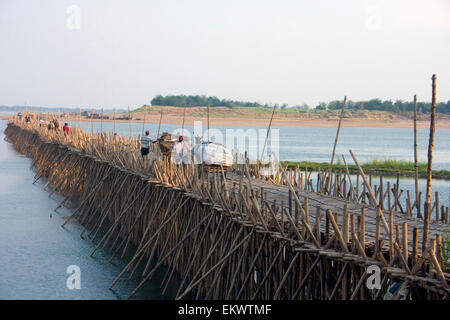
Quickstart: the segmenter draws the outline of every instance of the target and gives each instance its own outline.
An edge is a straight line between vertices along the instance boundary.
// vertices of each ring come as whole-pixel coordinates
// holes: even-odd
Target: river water
[[[342,154],[346,157],[347,163],[353,163],[349,153],[349,148],[353,151],[359,162],[363,163],[375,159],[392,159],[409,161],[414,162],[413,145],[413,130],[408,128],[389,128],[341,127],[335,160],[340,159]],[[336,133],[336,128],[312,127],[293,127],[285,126],[281,127],[273,126],[268,140],[267,153],[277,150],[271,150],[271,141],[275,141],[275,136],[278,136],[278,156],[280,160],[297,161],[329,162]],[[218,137],[210,135],[212,141],[216,140],[228,146],[227,133],[247,134],[244,144],[237,139],[231,142],[232,148],[236,148],[242,153],[246,151],[260,158],[267,132],[267,127],[253,126],[249,122],[249,127],[219,126],[211,126]],[[433,170],[450,170],[450,129],[436,129],[433,156]],[[418,129],[418,156],[420,162],[427,162],[427,153],[429,134],[429,129]],[[184,134],[194,131],[207,139],[207,126],[204,122],[202,126],[185,126]],[[92,122],[92,128],[94,132],[102,130],[112,132],[114,124],[110,122]],[[130,124],[126,122],[116,122],[115,127],[118,134],[130,136]],[[159,131],[173,133],[181,132],[182,125],[174,125],[162,124]],[[142,133],[142,123],[131,123],[131,132],[134,136]],[[158,131],[158,124],[146,124],[145,129],[151,130],[150,137],[155,138]],[[87,131],[91,131],[91,123],[85,121],[69,123],[74,126],[80,126]],[[248,137],[252,132],[256,132],[257,143],[251,143]]]
[[[413,130],[406,128],[372,128],[354,127],[348,128],[342,127],[337,145],[335,163],[339,158],[342,164],[342,153],[349,165],[354,163],[348,151],[352,149],[360,164],[375,159],[392,159],[409,161],[414,162],[413,147]],[[336,133],[336,128],[312,127],[275,127],[271,131],[276,132],[274,136],[270,133],[266,153],[277,152],[279,160],[329,162]],[[267,133],[267,127],[255,126],[239,128],[231,126],[211,126],[215,131],[219,141],[227,145],[227,130],[236,133],[240,128],[246,136],[245,140],[234,139],[229,148],[242,153],[247,152],[256,159],[260,158]],[[433,170],[450,170],[450,129],[437,129],[435,133],[435,139],[433,155]],[[450,196],[450,181],[434,179],[432,186],[432,203],[435,198],[435,192],[439,193],[439,205],[449,206]],[[142,123],[131,123],[131,131],[129,122],[116,122],[115,131],[119,134],[127,136],[141,134],[143,128]],[[427,153],[429,134],[428,129],[418,129],[418,156],[420,162],[427,162]],[[81,126],[84,130],[96,132],[100,130],[114,132],[114,126],[112,122],[84,122],[69,123],[74,126]],[[151,130],[150,136],[154,139],[159,131],[161,133],[165,131],[176,134],[182,131],[182,125],[162,124],[160,128],[158,124],[145,124],[144,130]],[[410,190],[411,201],[415,200],[414,177],[400,177],[400,189],[404,190],[401,196],[401,202],[407,197],[406,190]],[[207,128],[204,122],[202,127],[185,126],[184,134],[190,134],[194,131],[207,140]],[[422,194],[421,201],[425,201],[426,185],[426,179],[419,179],[419,190]],[[278,137],[278,146],[276,150],[271,149],[271,141],[273,137]],[[396,181],[396,177],[384,177],[384,185],[389,181],[392,187]],[[252,133],[248,129],[256,131],[256,139],[251,140],[247,137]],[[378,176],[372,183],[378,186]],[[352,175],[353,184],[356,184],[356,177]],[[210,135],[212,141],[217,137]],[[316,175],[310,176],[315,179]]]
[[[124,299],[138,284],[138,280],[121,279],[112,291],[107,288],[125,265],[125,261],[115,260],[111,264],[108,260],[111,254],[99,249],[93,257],[88,256],[95,247],[91,240],[79,238],[83,227],[75,220],[71,220],[64,229],[60,226],[72,212],[64,207],[57,214],[53,211],[62,199],[57,195],[51,195],[43,189],[45,181],[40,181],[32,185],[34,174],[30,168],[30,159],[15,152],[10,144],[4,141],[5,120],[0,120],[0,256],[2,268],[0,275],[0,299]],[[347,154],[350,147],[362,163],[371,159],[391,158],[395,159],[412,160],[412,129],[342,128],[336,155]],[[279,159],[297,161],[304,160],[327,162],[329,159],[336,129],[332,128],[315,128],[273,127],[279,130]],[[450,130],[437,129],[433,168],[450,170]],[[158,283],[150,282],[134,297],[138,299],[167,299],[171,296],[162,296]],[[81,289],[68,289],[66,283],[68,277],[67,268],[72,265],[80,266],[81,275]],[[433,180],[433,191],[439,191],[441,204],[448,206],[450,182],[443,180]],[[426,161],[428,130],[419,130],[419,155],[421,161]],[[113,123],[93,122],[92,130],[113,131]],[[130,127],[128,123],[116,123],[116,132],[125,135],[130,135]],[[401,177],[400,188],[413,190],[414,179]],[[160,131],[179,132],[181,126],[162,124]],[[142,130],[142,124],[134,123],[131,127],[132,134],[139,134]],[[144,126],[152,131],[151,136],[155,137],[158,130],[158,124]],[[262,132],[257,136],[265,138],[266,127],[251,127]],[[424,200],[425,180],[420,178],[420,187]],[[81,126],[88,131],[92,128],[90,122],[82,122]],[[244,152],[245,146],[241,145],[237,149]],[[79,122],[73,122],[71,126],[78,126]],[[225,131],[226,127],[213,127]],[[193,126],[185,126],[189,130],[193,130]]]

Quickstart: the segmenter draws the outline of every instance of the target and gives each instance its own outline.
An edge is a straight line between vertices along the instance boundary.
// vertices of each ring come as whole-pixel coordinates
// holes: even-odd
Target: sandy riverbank
[[[413,121],[401,119],[391,120],[378,120],[356,119],[343,119],[343,127],[360,127],[383,128],[413,128]],[[336,119],[285,119],[287,118],[279,119],[275,118],[272,123],[273,126],[311,127],[336,127],[338,122]],[[210,117],[210,126],[267,126],[270,119],[231,118],[218,118]],[[183,118],[182,116],[164,115],[161,123],[168,124],[178,124],[181,126]],[[436,122],[436,128],[441,129],[450,129],[450,119],[438,119]],[[195,121],[202,121],[205,126],[207,122],[207,118],[191,117],[186,116],[185,125],[193,125]],[[159,115],[147,115],[145,123],[159,123]],[[429,120],[418,121],[418,128],[429,128]],[[64,118],[64,121],[75,122],[80,120],[76,117],[69,117]],[[135,116],[132,122],[142,123],[144,117]],[[8,119],[10,116],[0,116],[0,119]],[[128,120],[116,120],[116,122],[128,122]],[[105,122],[111,122],[114,120],[102,120]],[[90,121],[90,119],[83,118],[83,121]],[[91,121],[100,122],[98,118]]]
[[[347,119],[346,119],[344,119],[342,125],[345,127],[358,127],[391,128],[413,128],[413,122],[409,120],[394,120],[390,121],[386,120]],[[306,127],[337,127],[338,120],[314,119],[305,120],[303,119],[273,119],[272,126],[279,126]],[[210,124],[218,126],[268,126],[270,119],[229,118],[210,118]],[[177,116],[165,116],[162,122],[168,124],[182,124],[183,117]],[[445,119],[436,121],[436,127],[443,129],[450,129],[450,120]],[[194,121],[198,121],[202,120],[205,125],[207,122],[207,117],[201,118],[186,117],[185,122],[186,125],[193,125]],[[418,121],[418,128],[429,128],[429,121]],[[145,118],[147,123],[159,123],[159,117]]]

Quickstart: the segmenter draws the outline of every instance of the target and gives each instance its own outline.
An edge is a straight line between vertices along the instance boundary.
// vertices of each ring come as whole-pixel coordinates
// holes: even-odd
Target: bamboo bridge
[[[165,293],[171,280],[177,283],[176,299],[191,297],[198,299],[278,299],[291,300],[382,299],[387,289],[397,282],[401,286],[392,299],[448,299],[450,294],[448,257],[444,254],[448,244],[448,207],[440,206],[437,199],[432,209],[437,213],[429,228],[429,244],[422,246],[423,220],[416,216],[413,209],[421,205],[410,203],[409,190],[406,202],[402,204],[398,182],[393,186],[383,183],[381,176],[379,186],[373,185],[372,176],[358,175],[355,186],[346,172],[317,172],[317,183],[313,183],[312,172],[292,170],[279,166],[264,174],[254,164],[234,164],[232,172],[206,172],[196,165],[179,168],[168,160],[154,155],[143,161],[138,152],[138,138],[119,136],[113,133],[88,133],[73,127],[68,135],[39,126],[35,118],[29,124],[12,117],[4,134],[17,151],[30,157],[36,174],[35,181],[45,178],[45,188],[65,198],[55,210],[65,205],[74,211],[62,226],[75,217],[84,227],[82,234],[87,233],[97,246],[91,255],[101,248],[109,251],[112,257],[124,257],[127,250],[133,252],[125,267],[111,284],[112,289],[121,278],[139,277],[140,283],[130,294],[130,298],[164,266],[166,271],[160,286]],[[380,268],[381,289],[369,289],[365,282],[372,276],[368,266],[376,266]]]

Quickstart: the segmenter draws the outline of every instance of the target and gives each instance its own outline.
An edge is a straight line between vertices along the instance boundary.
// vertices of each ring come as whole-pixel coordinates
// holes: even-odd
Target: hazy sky
[[[0,105],[27,105],[59,107],[77,107],[134,108],[149,102],[155,94],[203,94],[226,98],[267,103],[309,104],[315,106],[318,102],[342,99],[346,95],[352,100],[375,98],[412,100],[414,93],[421,100],[430,101],[431,74],[437,73],[439,102],[450,100],[450,0],[363,1],[238,0],[119,1],[105,0],[68,1],[62,0],[0,0]]]

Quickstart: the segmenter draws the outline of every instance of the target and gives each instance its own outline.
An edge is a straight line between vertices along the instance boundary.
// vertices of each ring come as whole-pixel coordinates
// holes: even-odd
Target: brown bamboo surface
[[[428,237],[430,241],[426,251],[420,252],[423,220],[414,217],[415,203],[399,201],[402,191],[397,184],[385,187],[381,177],[378,186],[373,183],[373,177],[362,175],[357,185],[351,185],[345,172],[318,172],[317,184],[312,184],[311,173],[279,167],[264,173],[259,165],[236,163],[231,173],[220,170],[209,172],[201,166],[189,165],[184,169],[172,163],[168,157],[161,156],[154,150],[148,158],[142,159],[139,152],[139,136],[126,138],[110,133],[88,133],[73,127],[68,134],[38,126],[35,114],[29,124],[16,118],[10,119],[5,134],[16,150],[30,157],[36,174],[35,182],[41,179],[49,192],[62,194],[64,199],[55,210],[62,206],[72,207],[73,213],[62,226],[75,217],[84,227],[82,234],[87,233],[97,246],[91,255],[100,249],[109,250],[112,259],[132,253],[127,265],[112,283],[111,288],[122,278],[138,277],[141,281],[139,286],[129,294],[131,298],[164,265],[166,272],[160,283],[164,293],[173,282],[177,289],[176,298],[219,299],[381,299],[386,288],[399,281],[403,290],[395,292],[392,299],[446,299],[450,295],[448,264],[443,255],[444,237],[448,230],[448,208],[440,206],[437,198],[432,209],[438,213],[436,221],[430,221]],[[381,289],[370,289],[365,285],[369,275],[367,267],[375,265],[381,269]]]
[[[338,220],[341,221],[343,212],[344,205],[347,204],[348,208],[348,213],[357,217],[361,217],[361,209],[365,208],[366,230],[365,228],[366,242],[373,244],[375,240],[377,213],[377,209],[373,207],[344,199],[322,194],[315,192],[303,190],[297,191],[299,196],[303,204],[307,197],[309,207],[313,208],[314,212],[320,211],[323,217],[327,208],[338,213]],[[267,194],[267,200],[272,203],[275,201],[279,203],[283,202],[289,204],[289,187],[284,185],[268,183],[262,180],[256,180],[252,183],[256,190],[262,187]],[[399,213],[394,213],[395,223],[401,225],[406,222],[409,226],[408,239],[408,250],[412,253],[412,240],[413,228],[422,228],[423,221],[414,217]],[[432,238],[449,230],[449,227],[447,223],[433,221],[430,227],[430,237]],[[231,181],[239,179],[237,175],[232,176],[228,174],[227,185],[230,189]],[[388,241],[388,234],[385,229],[382,229],[380,239]],[[320,220],[320,227],[323,232],[325,229],[325,219]],[[421,248],[422,233],[423,229],[419,229],[419,245]],[[310,216],[310,223],[316,225],[316,216]],[[383,215],[388,216],[389,212],[383,210]],[[281,218],[280,212],[277,216]]]

